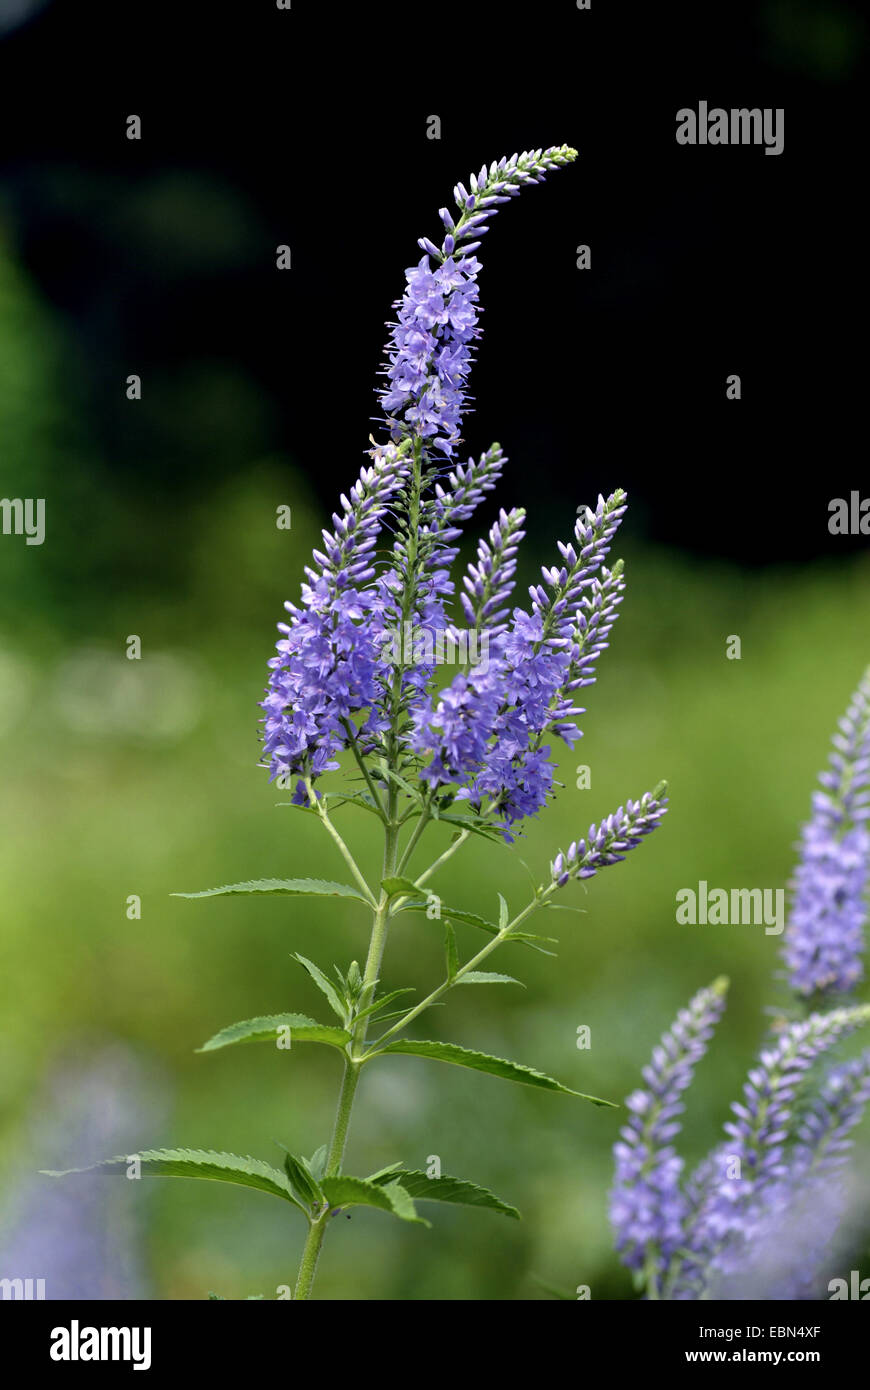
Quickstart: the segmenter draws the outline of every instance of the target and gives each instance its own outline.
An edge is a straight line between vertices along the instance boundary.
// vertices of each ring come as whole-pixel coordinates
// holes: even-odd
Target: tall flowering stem
[[[362,1069],[387,1053],[427,1057],[604,1106],[611,1104],[523,1065],[451,1043],[408,1037],[408,1028],[458,986],[512,983],[514,977],[479,969],[503,945],[543,951],[552,940],[528,930],[532,914],[547,907],[572,876],[581,880],[619,862],[659,825],[667,808],[665,784],[620,808],[557,858],[526,904],[513,912],[500,894],[494,920],[445,903],[428,885],[473,836],[508,844],[546,803],[554,777],[546,735],[579,738],[573,692],[590,681],[622,596],[621,566],[603,564],[627,506],[621,488],[579,511],[573,539],[530,592],[531,608],[510,608],[525,512],[499,510],[464,577],[457,606],[488,650],[485,664],[467,650],[452,681],[440,688],[436,641],[457,637],[452,570],[465,524],[488,500],[506,465],[498,444],[464,463],[457,460],[473,346],[479,341],[477,252],[494,211],[576,155],[565,146],[500,159],[455,188],[456,216],[442,208],[442,244],[421,238],[422,260],[411,269],[390,335],[381,400],[388,438],[373,445],[367,464],[334,515],[307,569],[299,602],[287,604],[263,702],[263,761],[273,780],[292,789],[291,807],[317,818],[344,866],[349,883],[307,878],[239,882],[185,897],[243,893],[342,898],[371,912],[371,930],[363,967],[355,960],[331,974],[298,953],[295,959],[325,997],[336,1019],[326,1024],[294,1012],[259,1016],[223,1029],[205,1044],[204,1052],[241,1042],[314,1043],[339,1051],[343,1075],[330,1139],[309,1157],[285,1153],[283,1172],[259,1160],[207,1150],[150,1150],[140,1156],[145,1174],[219,1178],[276,1194],[303,1213],[308,1228],[295,1283],[295,1298],[310,1298],[328,1225],[346,1206],[367,1205],[408,1221],[419,1221],[414,1200],[460,1202],[515,1216],[515,1209],[476,1184],[450,1176],[431,1178],[400,1163],[363,1178],[344,1172],[345,1151]],[[420,1002],[390,1007],[413,990],[381,990],[384,955],[393,918],[421,912],[444,932],[444,977]],[[346,837],[343,808],[349,805],[378,817],[384,844],[377,867],[361,863]],[[425,868],[414,868],[426,834],[433,829],[453,838]],[[484,945],[462,958],[455,925],[484,933]],[[322,779],[339,769],[343,754],[353,779],[332,792]]]

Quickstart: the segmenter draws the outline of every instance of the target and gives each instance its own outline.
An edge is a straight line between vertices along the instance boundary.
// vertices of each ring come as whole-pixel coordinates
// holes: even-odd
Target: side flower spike
[[[640,845],[643,838],[657,828],[667,810],[667,783],[663,781],[651,792],[646,792],[639,801],[628,800],[625,807],[621,807],[598,825],[591,825],[587,838],[572,843],[566,852],[559,852],[551,865],[551,879],[558,886],[564,886],[572,876],[582,880],[594,876],[599,869],[623,861],[626,852]]]

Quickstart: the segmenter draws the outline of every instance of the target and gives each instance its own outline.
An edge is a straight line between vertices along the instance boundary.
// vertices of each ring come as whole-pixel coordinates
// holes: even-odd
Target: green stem
[[[555,891],[552,884],[536,895],[530,903],[448,981],[444,983],[388,1030],[368,1053],[358,1051],[365,1048],[367,1020],[361,1020],[354,1030],[351,1053],[346,1057],[345,1068],[325,1171],[327,1177],[340,1173],[361,1066],[375,1056],[385,1040],[404,1027],[437,1000],[469,971],[473,970]],[[359,1007],[364,1008],[370,1003],[377,983],[389,922],[389,896],[384,890],[375,914]],[[330,1213],[327,1209],[311,1222],[299,1267],[295,1296],[297,1300],[309,1299]],[[395,872],[398,832],[396,827],[388,822],[384,858],[384,878]],[[390,799],[394,815],[396,794],[391,790]]]
[[[533,900],[513,919],[509,922],[473,957],[462,966],[452,978],[446,980],[423,1000],[411,1009],[378,1039],[372,1050],[362,1056],[360,1062],[366,1062],[376,1055],[386,1040],[403,1029],[430,1006],[436,1002],[468,972],[475,970],[496,948],[509,938],[511,933],[538,907],[542,905],[555,890],[556,885],[552,884],[538,892]]]
[[[409,839],[398,865],[397,872],[399,876],[403,874],[416,846],[425,830],[430,818],[429,803],[425,803],[422,809],[416,826]]]
[[[346,1055],[344,1072],[337,1105],[332,1135],[325,1168],[325,1177],[335,1176],[340,1173],[360,1071],[360,1063],[354,1056]],[[307,1300],[310,1296],[330,1214],[329,1208],[325,1208],[310,1224],[298,1271],[295,1294],[296,1300]],[[385,901],[378,905],[374,921],[365,978],[371,985],[371,994],[383,947],[388,899],[383,894]],[[365,1026],[364,1020],[354,1033],[354,1044],[360,1031],[364,1044]]]
[[[420,885],[427,881],[438,869],[442,867],[467,840],[472,832],[468,830],[462,830],[457,837],[439,857],[421,874],[415,878],[415,882]],[[484,820],[498,808],[494,803],[482,811],[480,819]]]
[[[379,977],[389,924],[390,895],[383,889],[376,901],[343,840],[316,799],[309,777],[306,781],[309,798],[374,910],[374,917],[359,1004],[360,1012],[371,1003]],[[345,1059],[345,1067],[325,1170],[326,1177],[340,1174],[362,1062],[360,1053],[365,1047],[368,1019],[356,1023]],[[298,1272],[295,1297],[306,1301],[310,1296],[331,1210],[325,1208],[311,1221]],[[409,573],[402,615],[413,603],[422,449],[415,443],[414,481],[409,512]],[[382,878],[395,875],[398,856],[399,825],[397,819],[398,793],[395,783],[391,782],[387,796]],[[393,716],[388,747],[388,766],[394,769],[398,758],[398,741],[395,731],[402,684],[402,668],[397,669],[393,687]]]
[[[326,1229],[326,1214],[322,1214],[315,1220],[310,1222],[308,1235],[300,1262],[294,1296],[296,1300],[304,1301],[309,1298]]]
[[[415,882],[419,885],[427,881],[468,839],[471,832],[467,830],[462,830],[457,838],[433,863],[429,868],[416,878]]]
[[[348,736],[349,745],[359,768],[365,781],[370,794],[382,819],[387,819],[382,799],[372,779],[369,770],[361,753],[354,728],[349,720],[342,720]]]
[[[367,902],[373,909],[377,907],[377,902],[353,856],[340,834],[333,824],[320,800],[316,797],[310,777],[306,777],[304,781],[311,805],[318,815],[322,823],[337,846],[351,873],[364,895]]]

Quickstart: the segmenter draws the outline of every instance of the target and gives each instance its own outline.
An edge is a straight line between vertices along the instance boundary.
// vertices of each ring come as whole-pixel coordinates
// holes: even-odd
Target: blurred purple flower
[[[609,1210],[621,1259],[631,1269],[645,1272],[652,1293],[659,1297],[661,1280],[671,1258],[684,1242],[684,1226],[688,1205],[679,1183],[683,1162],[670,1142],[682,1128],[677,1116],[685,1109],[679,1098],[691,1082],[695,1066],[703,1056],[724,1007],[727,982],[723,979],[698,992],[654,1050],[651,1062],[642,1073],[647,1088],[636,1091],[624,1102],[631,1114],[614,1149],[616,1168]]]
[[[88,1060],[58,1065],[49,1075],[33,1107],[34,1115],[25,1147],[33,1156],[32,1166],[6,1189],[0,1232],[0,1277],[45,1279],[45,1299],[107,1300],[149,1298],[142,1234],[126,1185],[107,1182],[99,1174],[85,1174],[70,1188],[37,1175],[36,1170],[50,1164],[65,1165],[71,1147],[86,1161],[101,1159],[106,1151],[136,1153],[146,1132],[162,1122],[166,1104],[162,1086],[128,1048],[119,1044],[101,1048]]]
[[[698,1257],[687,1261],[679,1280],[693,1282],[705,1270],[728,1276],[740,1274],[767,1223],[792,1200],[789,1194],[805,1190],[813,1167],[814,1154],[820,1157],[826,1135],[837,1147],[861,1113],[864,1069],[832,1072],[819,1094],[819,1099],[798,1130],[793,1111],[798,1097],[806,1088],[809,1073],[819,1058],[870,1018],[870,1005],[818,1014],[787,1025],[749,1073],[741,1101],[731,1106],[735,1119],[724,1126],[729,1137],[704,1162],[692,1185],[694,1210],[686,1231],[685,1247]],[[845,1104],[845,1093],[851,1093],[853,1111]]]
[[[863,977],[864,925],[867,915],[866,893],[870,876],[870,834],[865,823],[870,810],[870,672],[859,685],[834,741],[829,768],[819,779],[824,790],[814,792],[812,819],[803,827],[800,860],[792,882],[793,906],[783,947],[791,988],[801,995],[848,993]]]

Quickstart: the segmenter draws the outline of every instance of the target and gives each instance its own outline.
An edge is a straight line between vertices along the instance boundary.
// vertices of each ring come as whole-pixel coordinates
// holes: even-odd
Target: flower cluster
[[[870,833],[866,827],[870,798],[870,672],[858,688],[836,736],[829,769],[819,779],[824,789],[813,794],[813,816],[803,829],[800,860],[793,879],[793,903],[784,950],[791,986],[800,995],[847,993],[863,977],[863,927],[867,912],[866,894],[870,875]]]
[[[399,517],[389,565],[375,580],[378,598],[373,619],[376,640],[393,631],[403,631],[408,622],[416,639],[452,631],[445,606],[455,591],[450,569],[459,552],[456,543],[463,533],[461,528],[496,485],[506,462],[499,444],[494,444],[477,460],[470,458],[466,466],[459,465],[446,476],[447,489],[436,479],[432,493],[421,497],[416,518]],[[434,660],[416,659],[396,673],[396,684],[386,681],[381,691],[378,710],[368,729],[384,735],[392,728],[400,711],[404,716],[420,708],[426,688],[434,673]],[[386,751],[382,740],[366,745],[371,750]],[[408,739],[403,736],[399,741],[407,751]]]
[[[300,774],[295,796],[300,802],[307,799],[302,776],[316,777],[338,766],[334,755],[347,745],[349,719],[357,710],[370,708],[380,693],[381,663],[375,625],[361,621],[375,613],[378,601],[372,555],[388,504],[403,485],[410,467],[407,457],[392,444],[374,451],[372,464],[363,470],[349,497],[341,497],[342,513],[333,515],[334,533],[323,531],[324,550],[313,552],[317,568],[306,567],[308,582],[302,586],[302,605],[284,604],[292,621],[279,624],[278,655],[269,662],[272,672],[264,702],[264,755],[270,764],[272,777]]]
[[[579,507],[571,542],[559,544],[559,563],[543,568],[540,582],[530,587],[530,607],[510,609],[525,512],[501,510],[467,569],[458,598],[473,632],[487,637],[487,664],[466,662],[446,688],[435,690],[436,638],[458,635],[449,610],[455,593],[451,574],[464,524],[495,487],[505,462],[498,444],[465,465],[448,463],[458,443],[472,343],[477,337],[477,250],[491,214],[523,188],[576,157],[564,146],[502,159],[455,188],[458,219],[441,209],[445,233],[441,247],[423,237],[421,263],[410,270],[388,347],[387,387],[381,394],[392,442],[373,451],[373,466],[366,469],[316,556],[300,607],[289,607],[265,701],[265,754],[274,775],[298,777],[294,800],[305,803],[315,782],[347,747],[368,763],[369,786],[397,775],[431,800],[468,802],[473,815],[487,817],[511,840],[516,823],[542,809],[554,783],[548,735],[573,744],[580,736],[576,692],[593,681],[595,664],[605,648],[625,588],[621,561],[609,569],[603,564],[626,509],[626,494],[619,488],[593,508]],[[658,823],[650,807],[631,804],[606,823],[582,870],[613,861]],[[411,635],[411,652],[391,664],[383,656],[395,633]],[[372,558],[381,525],[393,532],[386,560]]]
[[[499,815],[506,830],[519,819],[534,813],[545,803],[553,778],[549,747],[541,741],[551,731],[570,743],[581,736],[573,717],[585,711],[573,705],[572,694],[582,680],[587,650],[602,651],[615,613],[615,587],[610,570],[597,577],[626,508],[626,494],[619,489],[606,499],[600,496],[595,513],[585,507],[575,526],[574,545],[559,545],[563,565],[541,569],[544,583],[530,587],[531,611],[516,608],[509,626],[498,607],[508,597],[513,578],[513,553],[508,573],[496,565],[496,630],[491,633],[490,658],[486,672],[464,671],[433,701],[418,710],[412,743],[415,753],[432,756],[422,775],[433,787],[455,784],[458,798],[469,800],[477,810],[486,804]],[[490,557],[481,551],[478,566],[471,569],[471,587],[482,582],[483,565]]]
[[[424,254],[418,263],[406,271],[406,290],[395,306],[399,317],[391,327],[384,372],[390,384],[379,394],[394,441],[412,434],[450,458],[459,442],[461,420],[467,405],[465,385],[472,363],[471,344],[479,337],[477,301],[480,263],[473,253],[479,248],[490,217],[526,185],[541,182],[547,172],[574,160],[576,151],[564,146],[506,157],[470,176],[468,189],[462,182],[453,189],[458,216],[455,220],[446,207],[439,211],[446,232],[440,247],[424,236],[418,242]]]

